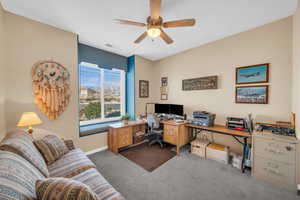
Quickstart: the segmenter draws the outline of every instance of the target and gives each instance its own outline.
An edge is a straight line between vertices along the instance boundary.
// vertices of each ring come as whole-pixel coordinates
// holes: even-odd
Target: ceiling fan
[[[160,17],[161,3],[162,0],[150,0],[150,8],[151,16],[147,17],[147,21],[146,25],[145,23],[131,21],[119,19],[116,19],[116,22],[120,24],[130,25],[143,27],[147,27],[147,31],[145,32],[137,38],[138,39],[134,41],[135,44],[139,43],[148,36],[154,38],[159,37],[159,36],[168,44],[170,44],[174,42],[170,36],[166,34],[162,28],[163,28],[186,27],[195,25],[196,21],[195,19],[187,19],[172,21],[167,22],[163,22],[163,20],[161,16]]]

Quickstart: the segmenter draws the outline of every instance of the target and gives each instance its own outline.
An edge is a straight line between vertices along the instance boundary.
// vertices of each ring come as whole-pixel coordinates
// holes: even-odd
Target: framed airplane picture
[[[249,84],[264,83],[268,83],[269,81],[269,63],[264,63],[266,64],[262,64],[250,66],[240,67],[236,68],[236,84]]]

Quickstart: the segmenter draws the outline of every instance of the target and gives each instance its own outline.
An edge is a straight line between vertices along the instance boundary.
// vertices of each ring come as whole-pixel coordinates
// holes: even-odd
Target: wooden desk
[[[116,154],[118,154],[120,148],[132,145],[133,144],[133,140],[134,134],[140,131],[144,132],[145,134],[145,124],[147,124],[143,121],[131,121],[127,124],[121,123],[109,126],[108,139],[108,149],[112,152]]]
[[[207,127],[190,124],[186,124],[186,128],[187,127],[192,130],[192,133],[196,132],[195,133],[194,140],[197,136],[197,134],[204,130],[219,134],[227,135],[231,136],[242,145],[243,145],[243,154],[242,165],[241,169],[243,173],[245,169],[245,164],[244,166],[245,160],[245,150],[247,146],[247,139],[251,137],[251,135],[250,133],[241,131],[228,129],[226,126],[220,125],[215,125],[211,127]],[[242,142],[239,138],[242,138],[243,140]]]
[[[220,125],[216,125],[212,127],[208,127],[200,126],[193,125],[186,122],[178,123],[172,120],[160,121],[164,126],[163,141],[172,144],[176,146],[176,151],[178,156],[180,153],[180,148],[191,141],[196,138],[197,134],[204,130],[210,131],[214,133],[229,135],[235,138],[239,143],[243,145],[244,153],[247,145],[247,138],[251,137],[250,133],[239,131],[229,129],[224,126]],[[142,121],[133,121],[126,124],[122,123],[116,124],[109,126],[108,141],[108,149],[114,153],[118,154],[120,148],[129,146],[133,144],[133,137],[136,132],[141,131],[145,132],[145,126],[146,122]],[[244,171],[245,154],[243,154],[242,170]],[[245,140],[244,141],[240,141],[239,137]],[[190,136],[192,131],[193,139]]]
[[[187,123],[186,122],[180,123],[176,123],[175,121],[171,120],[165,120],[167,121],[162,121],[162,122],[164,126],[163,138],[164,142],[166,142],[172,144],[176,146],[176,151],[178,156],[180,153],[180,147],[190,142],[188,131],[187,126],[186,128]]]
[[[200,126],[191,124],[186,124],[187,127],[199,129],[210,131],[217,133],[228,135],[240,137],[249,137],[251,136],[250,133],[242,131],[235,130],[229,129],[226,126],[222,125],[215,125],[211,127]]]

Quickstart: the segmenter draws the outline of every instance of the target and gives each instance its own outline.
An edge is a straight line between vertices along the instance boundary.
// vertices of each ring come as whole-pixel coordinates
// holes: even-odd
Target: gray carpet
[[[110,152],[104,151],[89,156],[96,165],[98,169],[107,180],[120,192],[129,200],[292,200],[299,199],[296,194],[276,189],[269,185],[256,180],[248,174],[243,174],[238,170],[228,165],[221,164],[217,162],[200,158],[187,152],[173,158],[152,172],[148,172],[134,163],[128,160],[124,157],[120,155],[117,156]]]

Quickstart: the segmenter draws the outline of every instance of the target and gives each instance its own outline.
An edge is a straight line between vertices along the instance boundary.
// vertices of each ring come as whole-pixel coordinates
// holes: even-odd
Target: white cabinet
[[[297,161],[297,139],[293,137],[275,135],[273,134],[255,133],[253,137],[253,166],[252,175],[258,179],[266,182],[278,187],[292,191],[297,191]]]

